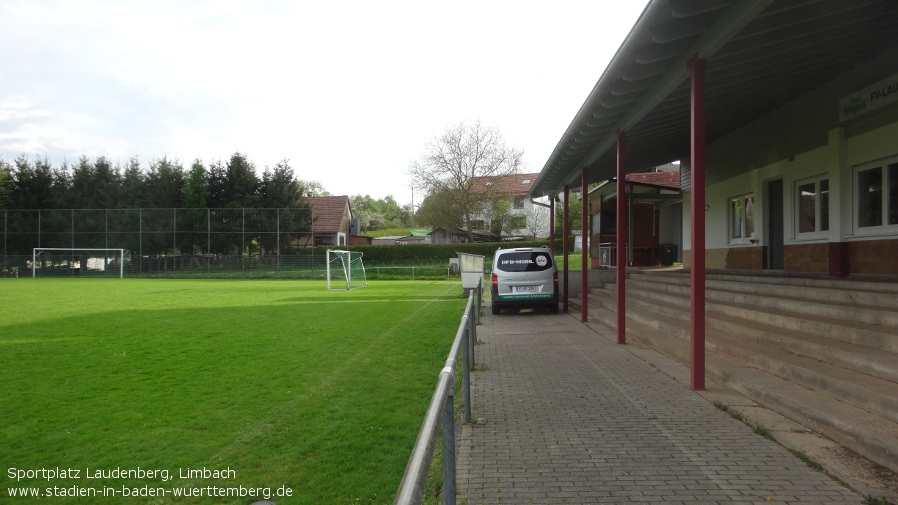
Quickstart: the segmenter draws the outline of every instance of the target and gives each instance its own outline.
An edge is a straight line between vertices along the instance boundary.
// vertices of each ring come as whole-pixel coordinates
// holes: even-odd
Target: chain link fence
[[[316,241],[312,232],[313,212],[308,208],[257,209],[253,208],[218,209],[72,209],[0,210],[0,277],[30,276],[34,248],[103,249],[120,248],[126,251],[125,276],[196,277],[257,277],[324,278],[326,258],[324,252],[314,246]]]

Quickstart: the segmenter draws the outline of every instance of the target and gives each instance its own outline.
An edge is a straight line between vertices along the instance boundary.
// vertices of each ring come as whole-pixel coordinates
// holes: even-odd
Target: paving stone
[[[751,428],[719,410],[709,402],[637,356],[569,315],[541,313],[503,314],[496,316],[485,314],[478,329],[477,370],[472,377],[472,404],[475,417],[483,422],[462,426],[458,439],[458,496],[472,504],[651,503],[807,503],[860,504],[864,498],[807,466],[779,445],[752,432]]]

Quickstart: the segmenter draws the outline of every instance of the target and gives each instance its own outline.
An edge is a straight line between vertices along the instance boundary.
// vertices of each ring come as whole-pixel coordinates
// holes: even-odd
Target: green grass
[[[582,269],[582,254],[578,253],[572,253],[568,255],[568,266],[569,270],[576,270],[578,271]],[[559,254],[555,255],[556,264],[559,270],[562,270],[563,264],[563,255]]]
[[[271,497],[278,503],[391,503],[466,302],[456,282],[378,282],[363,290],[327,292],[323,281],[88,279],[10,279],[0,281],[0,466],[0,502],[8,500],[8,487],[180,487],[289,487],[293,498]],[[173,479],[84,479],[86,469],[167,469]],[[10,479],[8,469],[58,468],[82,469],[81,480]],[[232,468],[237,478],[225,480],[179,479],[179,468]],[[152,503],[249,503],[246,497],[177,499],[168,496]],[[147,503],[152,499],[96,498],[52,498],[53,503]],[[16,497],[15,503],[44,503],[47,499],[31,501]]]
[[[407,236],[413,231],[420,230],[424,230],[425,228],[404,227],[402,228],[394,228],[377,230],[367,231],[362,234],[365,236],[373,237],[396,236]]]

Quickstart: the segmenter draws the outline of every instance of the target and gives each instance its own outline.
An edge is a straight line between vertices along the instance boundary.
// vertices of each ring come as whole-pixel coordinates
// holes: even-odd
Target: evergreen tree
[[[93,183],[94,192],[92,208],[105,209],[110,209],[115,208],[120,200],[120,192],[122,188],[122,175],[120,169],[111,165],[107,158],[101,156],[94,162]]]
[[[131,157],[121,176],[121,188],[119,192],[120,199],[116,206],[120,208],[138,208],[146,206],[145,187],[145,176],[141,169],[139,161],[136,157]]]
[[[55,174],[47,160],[38,160],[32,165],[23,154],[15,159],[14,180],[12,184],[12,192],[10,200],[10,208],[19,209],[51,209],[64,202],[62,195],[68,188],[60,187]]]
[[[294,178],[294,171],[286,158],[276,164],[273,169],[266,168],[260,186],[260,206],[268,208],[289,208],[301,206],[302,201],[300,182]]]
[[[211,163],[208,169],[207,180],[207,199],[206,197],[207,206],[211,208],[223,208],[227,206],[226,193],[227,169],[220,159]]]
[[[209,189],[209,184],[205,167],[200,159],[196,159],[191,166],[184,181],[184,187],[182,195],[182,207],[187,208],[206,208]]]
[[[151,162],[149,172],[146,177],[145,184],[148,206],[156,209],[175,208],[181,207],[183,184],[184,186],[184,170],[180,163],[170,160],[166,156],[161,159]]]
[[[93,198],[94,166],[87,156],[82,156],[77,165],[73,167],[71,175],[71,184],[67,193],[67,207],[74,209],[88,209],[93,208]]]
[[[259,202],[259,181],[253,164],[241,153],[235,152],[228,161],[226,168],[226,176],[224,186],[224,206],[231,208],[252,208],[257,206]]]
[[[0,160],[0,209],[6,209],[10,201],[10,197],[12,190],[12,183],[13,179],[12,174],[12,166],[7,162],[3,160]]]

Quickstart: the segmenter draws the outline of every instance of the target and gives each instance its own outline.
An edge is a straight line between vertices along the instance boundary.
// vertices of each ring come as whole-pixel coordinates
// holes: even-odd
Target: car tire
[[[550,308],[550,312],[553,314],[557,314],[559,313],[559,309],[558,305],[551,305]]]
[[[499,307],[496,303],[492,303],[491,307],[493,316],[494,315],[498,315],[500,313],[500,309]]]

